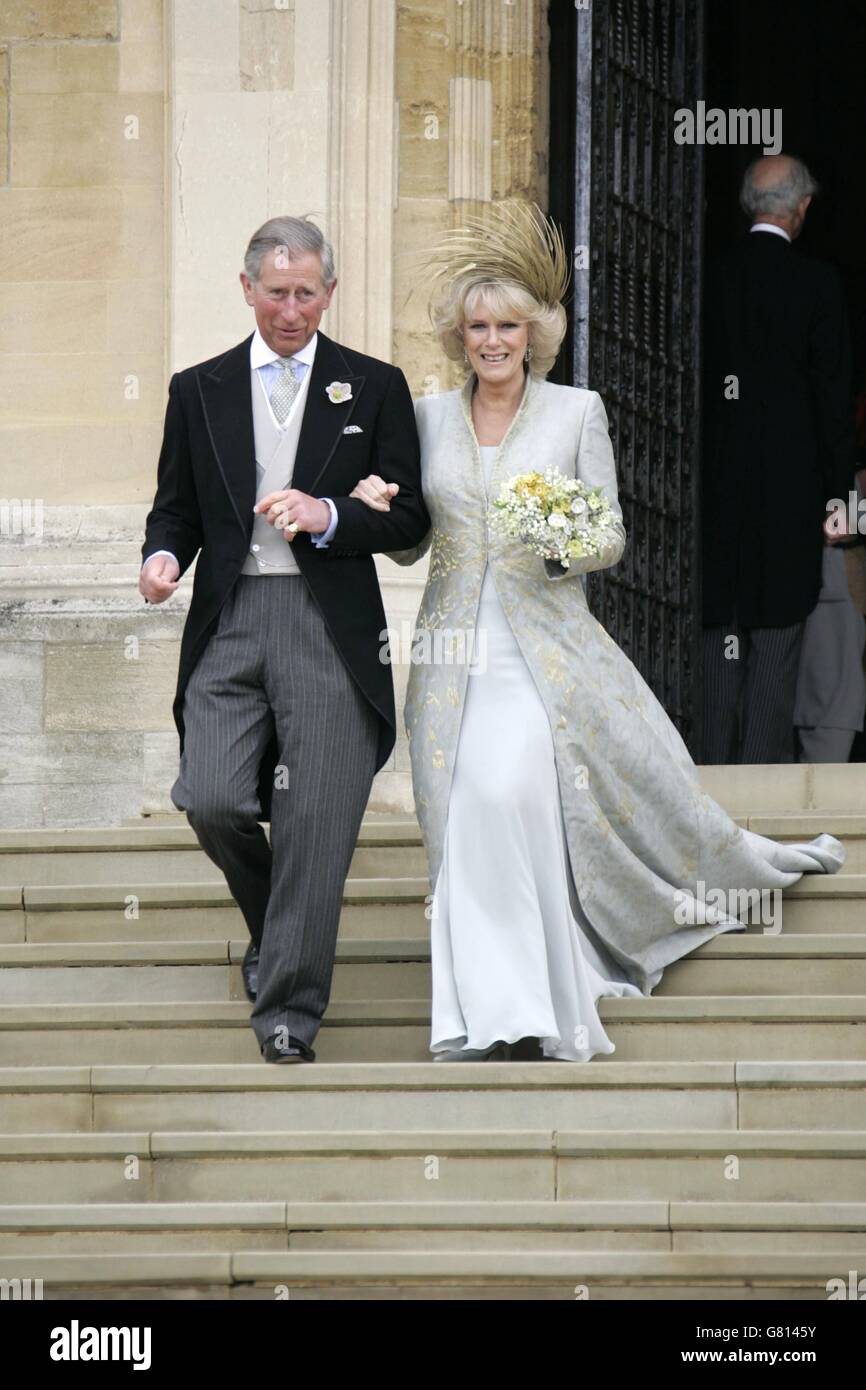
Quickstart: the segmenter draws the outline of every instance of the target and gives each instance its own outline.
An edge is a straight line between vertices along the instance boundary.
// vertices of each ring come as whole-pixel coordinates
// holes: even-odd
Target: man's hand
[[[146,561],[140,573],[139,582],[139,590],[143,597],[153,604],[159,604],[171,596],[178,586],[180,572],[178,562],[167,555],[156,555]]]
[[[268,523],[283,531],[284,538],[289,542],[293,541],[295,534],[300,531],[318,534],[325,532],[331,524],[331,513],[327,503],[294,489],[272,492],[260,501],[253,510],[264,515]],[[291,522],[296,524],[296,531],[287,530]]]
[[[377,475],[370,475],[358,483],[349,495],[362,501],[370,508],[379,511],[386,512],[390,511],[390,501],[399,491],[399,486],[394,483],[385,483],[383,479]]]

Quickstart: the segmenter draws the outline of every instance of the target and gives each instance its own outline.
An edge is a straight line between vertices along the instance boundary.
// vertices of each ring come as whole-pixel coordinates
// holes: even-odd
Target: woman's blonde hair
[[[527,367],[534,378],[544,378],[554,365],[567,328],[565,309],[561,304],[550,305],[541,303],[523,286],[507,281],[481,280],[461,276],[455,279],[430,305],[431,320],[442,349],[451,360],[461,361],[464,356],[463,327],[481,307],[501,321],[510,320],[527,323],[529,344],[532,349]]]
[[[447,356],[460,361],[464,350],[462,331],[468,315],[480,304],[498,316],[528,323],[531,349],[529,368],[534,377],[543,377],[551,370],[566,331],[566,316],[562,304],[570,279],[570,263],[560,228],[535,204],[509,199],[490,205],[483,217],[468,216],[464,225],[444,232],[425,263],[439,283],[430,300],[431,321]]]

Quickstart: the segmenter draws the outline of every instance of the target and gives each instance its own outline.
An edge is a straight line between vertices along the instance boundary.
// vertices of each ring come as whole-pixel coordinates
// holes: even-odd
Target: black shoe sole
[[[510,1045],[510,1061],[541,1061],[545,1060],[539,1038],[527,1037],[518,1040]]]

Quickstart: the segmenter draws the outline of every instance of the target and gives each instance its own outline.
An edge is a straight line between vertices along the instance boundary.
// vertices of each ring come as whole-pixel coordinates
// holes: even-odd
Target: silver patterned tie
[[[278,358],[284,367],[277,380],[270,396],[270,401],[275,417],[281,425],[285,422],[300,388],[300,382],[296,374],[295,362],[291,359]]]

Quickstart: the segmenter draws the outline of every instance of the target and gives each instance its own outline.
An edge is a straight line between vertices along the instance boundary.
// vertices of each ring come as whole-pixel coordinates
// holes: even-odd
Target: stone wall
[[[177,618],[147,623],[147,639],[168,648],[152,673],[135,648],[143,605],[134,588],[141,513],[152,491],[165,396],[164,15],[159,0],[4,0],[0,7],[0,72],[9,99],[0,101],[0,617],[0,825],[106,822],[139,811],[154,729],[165,730],[166,673],[176,659]]]
[[[163,53],[161,0],[124,0],[122,33],[118,0],[4,0],[0,8],[0,39],[9,94],[9,130],[0,153],[0,404],[0,497],[39,496],[52,505],[122,503],[145,499],[150,491],[164,399],[163,349],[165,335]]]

